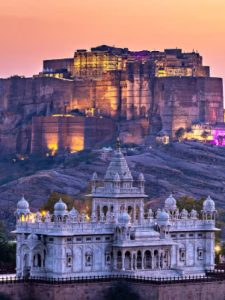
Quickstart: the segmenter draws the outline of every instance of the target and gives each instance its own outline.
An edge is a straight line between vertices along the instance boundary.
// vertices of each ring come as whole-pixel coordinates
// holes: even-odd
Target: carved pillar
[[[117,251],[114,250],[113,255],[114,261],[113,262],[114,270],[117,270]]]
[[[154,267],[153,263],[154,265],[154,263],[153,259],[154,255],[153,251],[151,250],[150,249],[151,257],[151,269],[155,268]]]
[[[133,253],[133,269],[136,270],[136,262],[137,264],[136,259],[136,253]]]
[[[134,209],[133,207],[134,215],[134,224],[136,221],[136,205],[134,203]]]
[[[131,252],[131,270],[133,270],[133,263],[134,261],[133,252]]]
[[[123,250],[122,252],[122,269],[124,272],[125,268],[125,254]]]
[[[141,254],[142,256],[141,269],[144,270],[144,251],[142,251]]]

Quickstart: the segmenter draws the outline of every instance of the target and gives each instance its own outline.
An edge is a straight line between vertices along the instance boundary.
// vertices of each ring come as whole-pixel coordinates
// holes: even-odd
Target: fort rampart
[[[71,280],[55,282],[40,280],[23,280],[14,282],[9,280],[6,283],[0,282],[0,295],[6,295],[13,300],[36,300],[40,299],[45,300],[108,300],[113,296],[115,297],[118,291],[124,290],[136,297],[135,300],[188,300],[192,299],[199,300],[225,300],[225,282],[224,278],[209,278],[181,280],[173,279],[167,280],[158,279],[160,280],[132,279],[98,279],[92,280]]]

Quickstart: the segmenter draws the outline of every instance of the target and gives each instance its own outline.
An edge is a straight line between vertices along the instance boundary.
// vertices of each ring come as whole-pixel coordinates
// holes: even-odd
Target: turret
[[[203,208],[202,212],[203,216],[203,219],[215,219],[216,212],[217,212],[215,208],[215,203],[211,198],[209,195],[206,200],[203,203]]]
[[[56,220],[60,221],[64,220],[64,218],[68,216],[68,212],[66,202],[65,204],[61,198],[60,198],[58,202],[57,201],[55,205],[54,206],[54,216]]]
[[[144,185],[145,181],[143,173],[140,173],[138,179],[138,183],[141,193],[145,194],[144,193]]]
[[[175,212],[177,208],[176,204],[176,200],[173,196],[172,193],[165,201],[165,206],[164,206],[166,211],[174,213]]]
[[[120,191],[120,177],[118,173],[116,173],[113,180],[113,188],[115,193],[119,193]]]
[[[18,203],[17,202],[17,206],[16,215],[18,220],[23,220],[27,219],[28,215],[29,217],[30,212],[29,205],[28,201],[24,198],[24,195]]]
[[[96,190],[97,183],[98,179],[97,173],[95,171],[92,176],[92,181],[91,179],[92,185],[92,192],[93,194]]]
[[[166,234],[169,230],[170,223],[169,222],[169,215],[165,210],[159,211],[161,210],[158,210],[156,220],[157,218],[157,223],[160,229],[160,237],[163,238],[167,235]]]

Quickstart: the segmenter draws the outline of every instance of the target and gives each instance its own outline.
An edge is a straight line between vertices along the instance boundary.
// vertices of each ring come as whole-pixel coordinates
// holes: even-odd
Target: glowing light
[[[43,210],[41,211],[40,212],[43,218],[44,217],[45,217],[47,213],[47,211]]]
[[[24,215],[21,215],[20,220],[21,222],[25,222],[26,220]]]
[[[52,117],[73,117],[73,115],[69,114],[53,114]]]
[[[217,244],[214,249],[216,253],[219,253],[221,250],[221,246]]]
[[[34,223],[36,219],[36,214],[34,213],[30,213],[28,219],[30,223]]]

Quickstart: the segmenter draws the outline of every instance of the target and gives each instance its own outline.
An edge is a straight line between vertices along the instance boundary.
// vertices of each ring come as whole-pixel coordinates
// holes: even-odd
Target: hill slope
[[[225,207],[225,149],[199,143],[195,142],[185,142],[183,143],[174,143],[170,145],[149,149],[138,155],[128,156],[127,159],[134,178],[137,178],[139,172],[143,172],[146,180],[146,192],[151,200],[162,203],[172,191],[176,197],[187,195],[197,198],[209,195],[216,201],[218,207]],[[16,203],[23,192],[30,203],[32,208],[36,209],[45,202],[50,194],[55,191],[66,194],[78,197],[88,193],[90,189],[89,182],[93,172],[96,171],[100,177],[104,176],[108,163],[99,159],[95,154],[91,159],[76,161],[76,157],[72,160],[68,159],[66,163],[62,163],[48,170],[40,170],[31,175],[22,177],[18,179],[6,183],[0,186],[0,213],[3,218],[10,219],[13,223],[13,213],[16,208]]]

